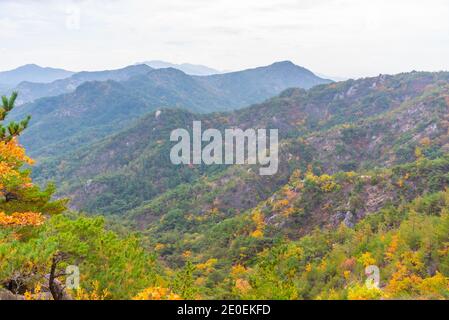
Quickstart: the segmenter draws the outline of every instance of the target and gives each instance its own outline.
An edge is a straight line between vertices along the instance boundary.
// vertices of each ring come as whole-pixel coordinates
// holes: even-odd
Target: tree
[[[6,126],[2,123],[5,119],[9,113],[14,108],[16,100],[18,96],[18,92],[13,92],[9,100],[6,96],[2,96],[1,101],[2,99],[2,105],[0,108],[0,141],[10,141],[15,137],[19,136],[22,131],[27,127],[29,122],[32,117],[28,116],[20,122],[16,122],[12,121]]]
[[[0,227],[7,227],[11,228],[33,226],[41,225],[44,221],[46,215],[59,213],[65,210],[65,206],[66,200],[50,201],[55,189],[53,185],[49,185],[46,189],[42,190],[33,184],[30,175],[32,171],[23,167],[33,165],[33,160],[27,156],[25,150],[18,142],[18,137],[28,125],[30,118],[29,116],[19,122],[11,122],[6,125],[3,123],[6,117],[13,108],[18,94],[14,92],[9,99],[3,95],[2,100],[2,105],[0,108]]]

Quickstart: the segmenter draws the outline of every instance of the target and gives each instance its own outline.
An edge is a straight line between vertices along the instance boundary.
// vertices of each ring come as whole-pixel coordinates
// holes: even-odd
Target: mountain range
[[[89,81],[106,81],[108,80],[123,81],[137,75],[147,73],[153,69],[144,65],[136,65],[114,70],[96,71],[85,71],[72,74],[62,79],[58,79],[48,83],[25,81],[20,82],[13,90],[21,93],[17,102],[19,105],[36,100],[43,97],[50,97],[72,92],[75,91],[78,86]]]
[[[3,87],[12,88],[16,86],[23,81],[43,83],[48,83],[56,80],[61,79],[68,77],[73,74],[73,72],[61,69],[52,68],[46,67],[41,67],[35,64],[29,64],[17,68],[12,70],[0,72],[0,83]]]
[[[170,68],[174,68],[182,71],[187,74],[192,75],[204,76],[223,73],[224,72],[202,65],[192,64],[188,63],[176,64],[159,60],[153,60],[149,61],[146,61],[138,64],[145,64],[155,69]]]
[[[28,178],[29,170],[11,172],[10,168],[27,160],[15,139],[5,142],[2,149],[7,165],[2,176],[11,191],[1,203],[9,215],[2,214],[3,224],[22,223],[27,219],[16,220],[15,206],[21,210],[37,203],[37,207],[22,215],[31,215],[35,224],[34,212],[45,212],[47,220],[22,238],[0,227],[4,241],[0,242],[2,257],[0,296],[32,297],[33,282],[22,281],[23,291],[16,290],[17,279],[29,279],[29,264],[23,263],[33,257],[34,274],[45,274],[59,252],[75,254],[67,263],[79,263],[92,282],[90,290],[95,294],[109,288],[112,298],[151,297],[230,299],[448,299],[449,276],[449,72],[414,72],[335,82],[317,77],[306,69],[285,61],[268,66],[236,72],[194,77],[174,68],[152,68],[144,64],[106,72],[77,74],[44,85],[62,93],[51,97],[43,97],[14,109],[10,117],[16,121],[31,113],[33,119],[19,139],[38,161],[32,170],[34,185]],[[279,129],[279,171],[273,176],[259,176],[259,165],[175,165],[170,162],[171,130],[183,128],[193,135],[193,121],[201,121],[203,129]],[[367,271],[378,267],[382,275],[376,287],[366,287]],[[55,189],[51,182],[56,183],[59,201],[47,203]],[[70,199],[70,212],[56,214],[64,209],[65,197]],[[25,200],[14,197],[15,193],[26,194]],[[37,184],[48,186],[40,191]]]
[[[328,80],[320,78],[306,69],[286,61],[275,63],[269,66],[224,74],[208,76],[190,76],[177,69],[153,69],[145,65],[137,65],[118,70],[104,72],[75,74],[68,78],[48,84],[39,85],[40,92],[60,92],[78,86],[74,91],[56,96],[43,98],[15,109],[11,114],[11,119],[19,119],[31,114],[32,120],[29,127],[20,139],[34,157],[54,155],[94,141],[124,128],[147,113],[162,108],[183,108],[190,111],[204,113],[238,109],[271,97],[290,87],[301,87],[307,89],[319,84],[331,82]],[[106,79],[110,79],[105,81],[83,81],[94,79]]]
[[[166,109],[148,114],[129,127],[94,143],[42,161],[35,169],[35,178],[40,182],[55,180],[60,189],[60,196],[69,196],[74,209],[98,213],[129,222],[130,226],[139,229],[156,243],[163,244],[162,256],[172,267],[182,264],[182,252],[189,251],[201,262],[210,258],[238,261],[241,254],[251,256],[270,246],[274,238],[298,239],[318,228],[333,228],[343,223],[350,227],[389,204],[398,204],[426,194],[443,190],[449,182],[447,174],[449,163],[445,156],[449,151],[449,73],[413,73],[392,76],[382,75],[378,77],[320,85],[308,90],[288,89],[276,97],[250,107],[223,113],[196,114],[186,110]],[[279,128],[280,163],[277,175],[266,177],[260,176],[256,165],[175,166],[170,163],[169,154],[173,143],[169,141],[170,131],[176,128],[186,128],[191,132],[193,120],[201,120],[205,128]],[[264,234],[261,241],[247,233],[251,220],[261,212],[263,216]],[[426,161],[414,164],[419,156]]]
[[[443,139],[433,151],[437,155],[447,149],[445,108],[447,87],[437,83],[449,81],[449,74],[413,73],[394,76],[385,76],[318,86],[306,91],[302,89],[290,89],[271,99],[251,107],[230,112],[199,115],[186,110],[169,109],[158,112],[158,117],[151,113],[126,129],[88,146],[77,149],[59,158],[53,158],[38,167],[37,176],[66,183],[71,188],[63,190],[72,196],[74,205],[80,208],[107,213],[128,210],[185,183],[200,181],[206,176],[217,175],[231,184],[246,177],[246,182],[240,191],[218,184],[222,190],[233,190],[237,198],[227,205],[233,208],[244,208],[258,200],[255,193],[265,198],[289,178],[291,168],[298,167],[306,168],[308,164],[312,163],[320,166],[322,172],[332,174],[340,171],[367,170],[375,167],[411,162],[414,158],[414,148],[423,137]],[[280,171],[275,177],[268,179],[259,177],[252,168],[250,173],[240,166],[213,166],[177,167],[169,164],[169,133],[176,128],[191,128],[193,120],[201,120],[207,127],[220,128],[228,127],[251,128],[278,128],[283,147]],[[127,205],[121,209],[110,196]],[[262,188],[258,191],[252,190],[258,186]],[[247,200],[251,193],[253,201]]]

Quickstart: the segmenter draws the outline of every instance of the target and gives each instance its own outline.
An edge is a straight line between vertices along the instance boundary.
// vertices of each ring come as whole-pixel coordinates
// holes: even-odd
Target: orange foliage
[[[30,212],[18,213],[17,212],[7,216],[4,212],[0,212],[0,226],[22,226],[20,227],[27,226],[38,226],[44,224],[45,218],[39,213]]]
[[[8,141],[0,141],[0,196],[5,196],[13,190],[15,193],[27,188],[32,187],[31,179],[28,174],[25,174],[19,170],[24,164],[33,165],[33,160],[27,156],[23,147],[19,145],[16,138],[14,138]],[[3,210],[0,214],[0,226],[7,227],[37,226],[42,225],[45,219],[41,213],[31,212],[15,212],[11,214],[6,214]]]
[[[25,149],[17,143],[17,139],[14,138],[9,141],[0,141],[0,159],[1,163],[5,163],[14,167],[18,167],[25,163],[30,165],[34,164],[34,160],[26,156]]]
[[[389,260],[391,260],[393,257],[398,247],[399,239],[398,235],[393,235],[392,240],[385,254],[386,258]]]
[[[248,281],[244,279],[237,279],[235,283],[235,287],[238,291],[242,293],[246,293],[250,290],[252,289],[252,288]]]
[[[431,145],[431,141],[430,138],[426,137],[420,140],[420,144],[425,147],[429,147]]]
[[[354,257],[346,259],[343,263],[342,263],[340,267],[344,270],[349,271],[350,271],[354,270],[357,261],[356,260]]]

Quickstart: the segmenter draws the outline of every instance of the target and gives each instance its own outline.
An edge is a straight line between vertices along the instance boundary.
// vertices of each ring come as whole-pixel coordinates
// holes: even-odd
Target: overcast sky
[[[203,64],[222,70],[233,70],[269,64],[275,61],[288,60],[317,72],[333,76],[356,77],[415,70],[449,70],[449,0],[236,0],[10,0],[0,0],[0,70],[10,69],[26,63],[35,63],[45,66],[60,67],[76,71],[117,68],[140,61],[158,59],[177,63],[186,62]]]

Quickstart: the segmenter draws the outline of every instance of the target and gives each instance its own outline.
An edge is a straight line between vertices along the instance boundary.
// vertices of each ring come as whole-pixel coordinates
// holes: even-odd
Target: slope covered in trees
[[[4,123],[7,114],[13,109],[17,94],[13,93],[10,99],[3,97],[0,109],[0,271],[0,300],[87,299],[147,299],[167,299],[192,298],[190,291],[184,287],[187,279],[181,273],[168,276],[163,266],[156,261],[156,256],[144,247],[141,239],[134,235],[120,236],[113,232],[105,229],[104,219],[84,217],[76,213],[66,212],[67,199],[51,200],[55,189],[51,184],[44,190],[34,184],[30,177],[30,170],[24,167],[34,163],[26,154],[24,148],[18,144],[18,137],[27,126],[29,117],[19,123],[12,122]],[[66,287],[70,276],[80,277],[73,282],[79,284],[72,288]],[[179,290],[181,295],[173,293],[165,285]]]
[[[56,260],[61,270],[71,263],[85,270],[82,289],[65,293],[76,298],[193,299],[447,299],[449,290],[448,232],[449,186],[449,73],[413,73],[383,76],[318,86],[309,90],[291,89],[263,103],[228,113],[198,114],[176,109],[152,112],[128,128],[97,142],[61,156],[47,159],[35,168],[34,175],[40,183],[55,179],[61,194],[71,198],[71,207],[102,215],[109,218],[88,218],[77,213],[51,214],[44,211],[55,207],[61,212],[61,202],[52,203],[49,197],[22,210],[5,207],[3,221],[17,221],[13,213],[37,213],[38,220],[24,225],[5,224],[0,230],[5,241],[0,244],[0,277],[9,293],[17,276],[23,284],[19,296],[37,298],[40,292],[54,296],[47,276]],[[209,166],[204,165],[175,167],[168,162],[171,143],[168,139],[172,128],[191,128],[192,120],[201,120],[205,128],[278,128],[280,137],[280,163],[278,175],[261,177],[255,165]],[[24,160],[23,148],[22,152],[16,170],[20,170]],[[129,235],[131,229],[139,234]],[[368,276],[377,273],[378,279]],[[15,249],[19,254],[9,255]]]
[[[110,80],[119,81],[123,81],[137,75],[144,74],[152,70],[151,68],[145,65],[135,65],[115,70],[93,71],[88,72],[86,71],[74,73],[66,77],[49,82],[31,81],[33,80],[21,81],[15,88],[20,94],[20,99],[17,101],[21,104],[32,102],[40,98],[57,96],[63,94],[72,92],[80,85],[89,81],[105,81]]]
[[[47,85],[43,85],[43,95],[53,94],[61,90],[68,93],[52,97],[46,97],[22,106],[10,115],[12,119],[17,119],[29,114],[33,116],[33,121],[22,137],[22,143],[34,157],[45,157],[51,155],[58,155],[77,147],[89,144],[100,138],[124,129],[141,116],[161,108],[180,108],[194,112],[211,112],[237,109],[252,103],[260,102],[269,97],[273,96],[290,87],[303,87],[308,88],[316,84],[331,82],[328,80],[322,79],[305,69],[288,62],[283,62],[264,67],[208,77],[190,76],[176,69],[171,68],[154,70],[144,65],[133,66],[114,71],[91,73],[78,73],[69,78]]]
[[[222,210],[233,209],[240,210],[249,208],[272,193],[286,181],[295,168],[299,168],[304,172],[311,164],[320,172],[330,174],[340,171],[351,171],[414,161],[416,146],[433,159],[447,151],[447,74],[413,73],[389,77],[384,76],[315,87],[308,91],[292,89],[259,105],[229,113],[198,115],[178,110],[163,110],[157,117],[153,112],[128,129],[91,146],[79,149],[62,157],[49,159],[37,167],[36,176],[41,181],[54,180],[61,185],[61,191],[73,199],[72,205],[90,211],[108,213],[121,213],[140,206],[145,202],[161,196],[167,207],[167,198],[173,198],[173,203],[180,203],[178,189],[188,198],[191,191],[198,194],[196,205],[198,212],[206,211],[212,206],[210,199],[219,198]],[[192,120],[201,120],[204,127],[223,129],[228,127],[251,128],[278,128],[281,141],[280,163],[279,174],[268,178],[258,176],[256,168],[241,166],[172,166],[169,160],[169,150],[173,144],[168,140],[171,130],[178,128],[191,128]]]

